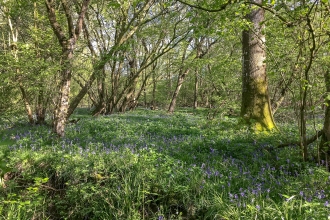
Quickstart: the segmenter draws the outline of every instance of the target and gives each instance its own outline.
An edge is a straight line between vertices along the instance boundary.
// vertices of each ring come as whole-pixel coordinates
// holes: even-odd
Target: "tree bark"
[[[183,83],[190,70],[190,68],[184,66],[184,62],[186,58],[186,53],[190,43],[192,40],[193,39],[189,39],[189,40],[185,48],[184,47],[184,52],[182,56],[181,62],[181,66],[180,71],[175,89],[174,93],[173,93],[172,97],[168,110],[169,113],[173,113],[176,105],[177,98]],[[194,59],[201,58],[207,53],[202,54],[201,47],[202,43],[204,42],[205,38],[203,38],[198,42],[197,38],[196,41],[196,55]]]
[[[155,74],[155,73],[153,70],[152,77],[152,96],[151,105],[150,107],[154,109],[156,108],[156,96],[157,80]]]
[[[36,105],[35,109],[36,117],[35,123],[40,125],[41,124],[45,124],[46,113],[46,109],[48,102],[49,99],[44,97],[44,87],[42,86],[41,85],[38,92],[38,96]]]
[[[319,151],[320,159],[325,160],[327,168],[329,169],[329,165],[330,147],[330,100],[328,99],[326,99],[325,104],[326,102],[325,117],[323,127],[323,133],[321,141],[319,147]],[[325,77],[325,81],[327,94],[330,94],[330,70],[328,70],[325,74],[324,79]]]
[[[55,0],[45,0],[45,2],[48,14],[48,18],[52,27],[53,31],[57,38],[62,48],[62,59],[60,64],[61,68],[60,76],[61,80],[59,87],[59,93],[57,101],[54,112],[53,131],[60,137],[64,137],[65,126],[67,119],[68,112],[69,106],[69,99],[71,83],[72,68],[71,64],[72,64],[73,53],[76,42],[82,30],[83,22],[87,9],[90,0],[86,0],[82,2],[81,11],[77,20],[76,25],[73,24],[73,20],[69,5],[66,0],[60,0],[63,7],[67,21],[67,32],[69,33],[64,33],[63,29],[57,19],[55,4]]]
[[[23,101],[24,99],[24,104],[25,108],[29,121],[30,124],[34,124],[33,113],[31,107],[30,102],[28,98],[28,95],[27,95],[25,90],[21,82],[20,81],[19,86],[22,96]]]
[[[195,73],[195,79],[194,94],[194,106],[193,104],[194,109],[197,109],[198,105],[198,72],[196,68]]]
[[[188,69],[186,69],[183,73],[179,75],[176,88],[173,94],[171,102],[169,106],[168,112],[173,113],[175,108],[178,95],[183,83],[185,78],[189,72],[190,71],[189,67]]]
[[[94,71],[88,80],[85,84],[81,89],[78,94],[74,97],[70,103],[67,114],[67,120],[70,116],[74,111],[80,102],[86,94],[91,87],[96,78],[96,71]]]
[[[252,28],[248,30],[243,30],[243,38],[242,47],[243,56],[242,87],[242,93],[241,116],[254,130],[258,131],[271,130],[276,128],[274,120],[272,115],[268,90],[268,85],[266,71],[266,65],[264,62],[266,58],[265,45],[265,37],[261,30],[265,27],[262,23],[264,20],[264,9],[258,8],[253,10],[246,16],[252,24]],[[262,4],[262,0],[253,0],[253,2]]]

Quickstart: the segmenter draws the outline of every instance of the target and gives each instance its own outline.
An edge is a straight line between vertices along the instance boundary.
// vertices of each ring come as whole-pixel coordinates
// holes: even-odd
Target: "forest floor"
[[[0,125],[0,219],[139,219],[296,219],[330,219],[330,173],[316,161],[317,144],[309,146],[311,162],[303,162],[299,148],[295,146],[277,149],[278,145],[285,142],[294,142],[299,139],[297,125],[287,120],[278,121],[279,133],[255,134],[246,127],[238,124],[238,118],[219,115],[211,120],[207,119],[207,110],[182,109],[171,115],[162,110],[154,111],[141,109],[131,112],[93,118],[80,109],[72,118],[82,118],[79,122],[67,125],[66,137],[62,139],[54,138],[49,126],[30,126],[20,119],[10,123],[3,120]],[[312,136],[314,129],[308,130]]]

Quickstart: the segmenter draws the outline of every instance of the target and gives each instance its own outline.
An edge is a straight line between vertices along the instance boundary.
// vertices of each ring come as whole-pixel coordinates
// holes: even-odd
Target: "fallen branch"
[[[63,191],[66,189],[57,189],[50,186],[44,185],[39,185],[43,188],[50,189],[50,190],[57,191]]]
[[[80,121],[81,118],[77,118],[79,119],[72,119],[68,121],[68,123],[75,124]]]
[[[318,131],[317,132],[314,136],[310,137],[312,138],[307,139],[307,143],[306,141],[307,145],[308,145],[314,142],[315,141],[324,134],[324,131],[322,130]],[[296,142],[284,143],[277,146],[277,148],[282,148],[290,146],[298,146],[300,145],[300,141],[298,141]]]

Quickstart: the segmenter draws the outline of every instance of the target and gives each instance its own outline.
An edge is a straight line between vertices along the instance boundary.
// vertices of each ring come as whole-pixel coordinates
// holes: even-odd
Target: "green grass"
[[[250,133],[249,129],[238,125],[236,118],[224,117],[206,121],[206,113],[204,109],[196,110],[183,109],[172,115],[159,111],[138,110],[124,114],[117,114],[95,118],[86,116],[86,111],[79,111],[74,117],[83,118],[76,124],[68,124],[65,139],[55,139],[47,126],[30,127],[22,123],[12,126],[2,126],[0,131],[1,159],[3,166],[0,191],[0,219],[231,219],[327,219],[330,212],[330,174],[315,163],[305,163],[301,161],[299,149],[292,147],[278,150],[273,147],[282,142],[297,140],[297,130],[293,125],[280,124],[281,133],[277,134],[257,135]]]

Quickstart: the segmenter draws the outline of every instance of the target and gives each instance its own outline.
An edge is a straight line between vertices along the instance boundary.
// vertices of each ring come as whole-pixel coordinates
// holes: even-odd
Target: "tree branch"
[[[314,136],[313,136],[310,138],[306,140],[306,144],[308,145],[314,142],[315,141],[324,134],[324,131],[322,130],[318,131],[317,132]],[[284,143],[277,146],[277,148],[282,148],[290,146],[300,146],[301,142],[299,141],[296,142]]]
[[[210,9],[202,7],[203,6],[195,5],[191,4],[181,0],[177,0],[177,1],[190,7],[198,9],[209,12],[217,12],[225,10],[228,5],[234,3],[232,2],[234,1],[230,0],[226,3],[224,3],[224,4],[219,7],[221,8],[214,9]]]
[[[55,0],[45,0],[45,2],[48,14],[48,18],[52,27],[52,28],[56,35],[59,41],[60,45],[64,46],[63,45],[63,43],[66,39],[65,35],[60,25],[57,20],[55,12],[55,8],[53,7],[54,1]]]
[[[90,2],[90,0],[83,0],[83,2],[80,14],[79,13],[79,17],[76,24],[75,32],[75,36],[78,37],[82,29],[83,23],[84,18],[88,8],[88,6]]]
[[[64,10],[68,25],[68,30],[70,34],[70,38],[73,37],[74,37],[74,28],[72,16],[70,12],[69,6],[68,5],[67,0],[61,0],[62,5]]]
[[[248,4],[250,4],[255,5],[273,14],[274,15],[287,25],[287,27],[292,27],[293,25],[293,23],[288,21],[283,17],[277,13],[278,12],[274,10],[259,3],[252,1],[247,1],[243,3]]]
[[[209,9],[198,5],[194,5],[186,2],[182,0],[176,0],[179,2],[188,6],[201,10],[209,12],[219,12],[225,10],[228,5],[235,3],[235,1],[230,0],[226,3],[225,3],[218,8],[216,9]],[[293,25],[293,23],[288,21],[274,10],[259,3],[257,3],[253,1],[244,1],[242,3],[255,5],[271,13],[277,17],[287,25],[287,27],[292,27]]]

